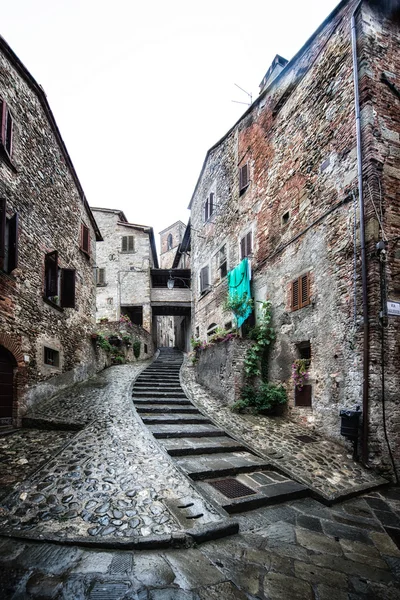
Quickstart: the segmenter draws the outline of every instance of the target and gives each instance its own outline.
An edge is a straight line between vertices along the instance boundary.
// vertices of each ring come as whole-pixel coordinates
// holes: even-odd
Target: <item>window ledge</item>
[[[43,296],[43,301],[50,306],[55,309],[59,311],[60,312],[64,312],[64,309],[47,298],[48,297]]]
[[[82,248],[81,247],[79,248],[82,254],[84,254],[87,259],[90,259],[91,256],[89,252],[88,252]]]
[[[4,162],[15,174],[19,172],[13,163],[8,153],[5,149],[1,143],[0,146],[0,154],[1,158]]]
[[[209,289],[205,290],[202,292],[200,294],[199,300],[200,300],[209,294],[212,290],[211,286]]]
[[[98,283],[97,282],[96,287],[107,287],[108,283]]]
[[[11,273],[7,273],[7,272],[1,269],[0,270],[0,275],[4,276],[14,282],[16,281],[16,278]]]

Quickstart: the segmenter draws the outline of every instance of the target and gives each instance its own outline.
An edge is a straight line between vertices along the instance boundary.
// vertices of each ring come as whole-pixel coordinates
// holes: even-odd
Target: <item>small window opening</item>
[[[285,225],[289,222],[290,216],[289,210],[282,215],[282,225]]]
[[[231,330],[232,328],[232,321],[230,321],[224,324],[224,329],[227,330]]]
[[[145,354],[148,354],[148,348],[147,344],[144,344],[144,350]]]
[[[56,367],[59,367],[59,352],[53,349],[46,347],[44,347],[44,364]]]
[[[169,234],[167,240],[167,250],[171,250],[172,248],[173,241],[172,234]]]
[[[207,338],[211,337],[216,331],[218,327],[216,323],[212,323],[208,326],[207,331]]]

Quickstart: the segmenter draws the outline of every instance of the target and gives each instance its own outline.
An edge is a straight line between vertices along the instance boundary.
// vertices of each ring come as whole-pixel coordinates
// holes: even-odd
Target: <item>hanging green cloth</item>
[[[238,310],[235,314],[238,329],[251,314],[252,310],[249,300],[251,299],[250,288],[250,267],[248,258],[244,258],[237,267],[236,267],[227,274],[228,287],[228,295],[229,301],[239,304]]]

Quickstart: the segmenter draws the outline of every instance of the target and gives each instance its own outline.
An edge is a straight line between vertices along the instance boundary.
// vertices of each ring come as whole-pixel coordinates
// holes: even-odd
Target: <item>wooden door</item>
[[[12,425],[13,395],[13,374],[15,362],[12,356],[4,347],[0,346],[0,426]]]

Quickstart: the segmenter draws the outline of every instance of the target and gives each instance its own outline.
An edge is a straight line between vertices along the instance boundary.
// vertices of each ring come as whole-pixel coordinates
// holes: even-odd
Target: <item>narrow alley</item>
[[[264,598],[322,599],[366,598],[399,599],[400,555],[398,532],[400,528],[400,493],[348,459],[341,447],[318,438],[307,444],[307,459],[329,484],[325,491],[308,478],[306,465],[298,446],[297,459],[285,471],[279,468],[279,455],[293,454],[294,440],[307,430],[298,425],[279,429],[279,418],[226,415],[213,410],[210,394],[193,381],[192,369],[177,351],[162,348],[156,360],[114,367],[36,406],[26,417],[31,429],[12,431],[0,438],[2,498],[1,503],[1,598],[45,598],[95,600],[131,598],[149,599]],[[328,505],[336,488],[339,500],[363,488],[366,493]],[[266,439],[279,437],[280,443],[269,457]]]

